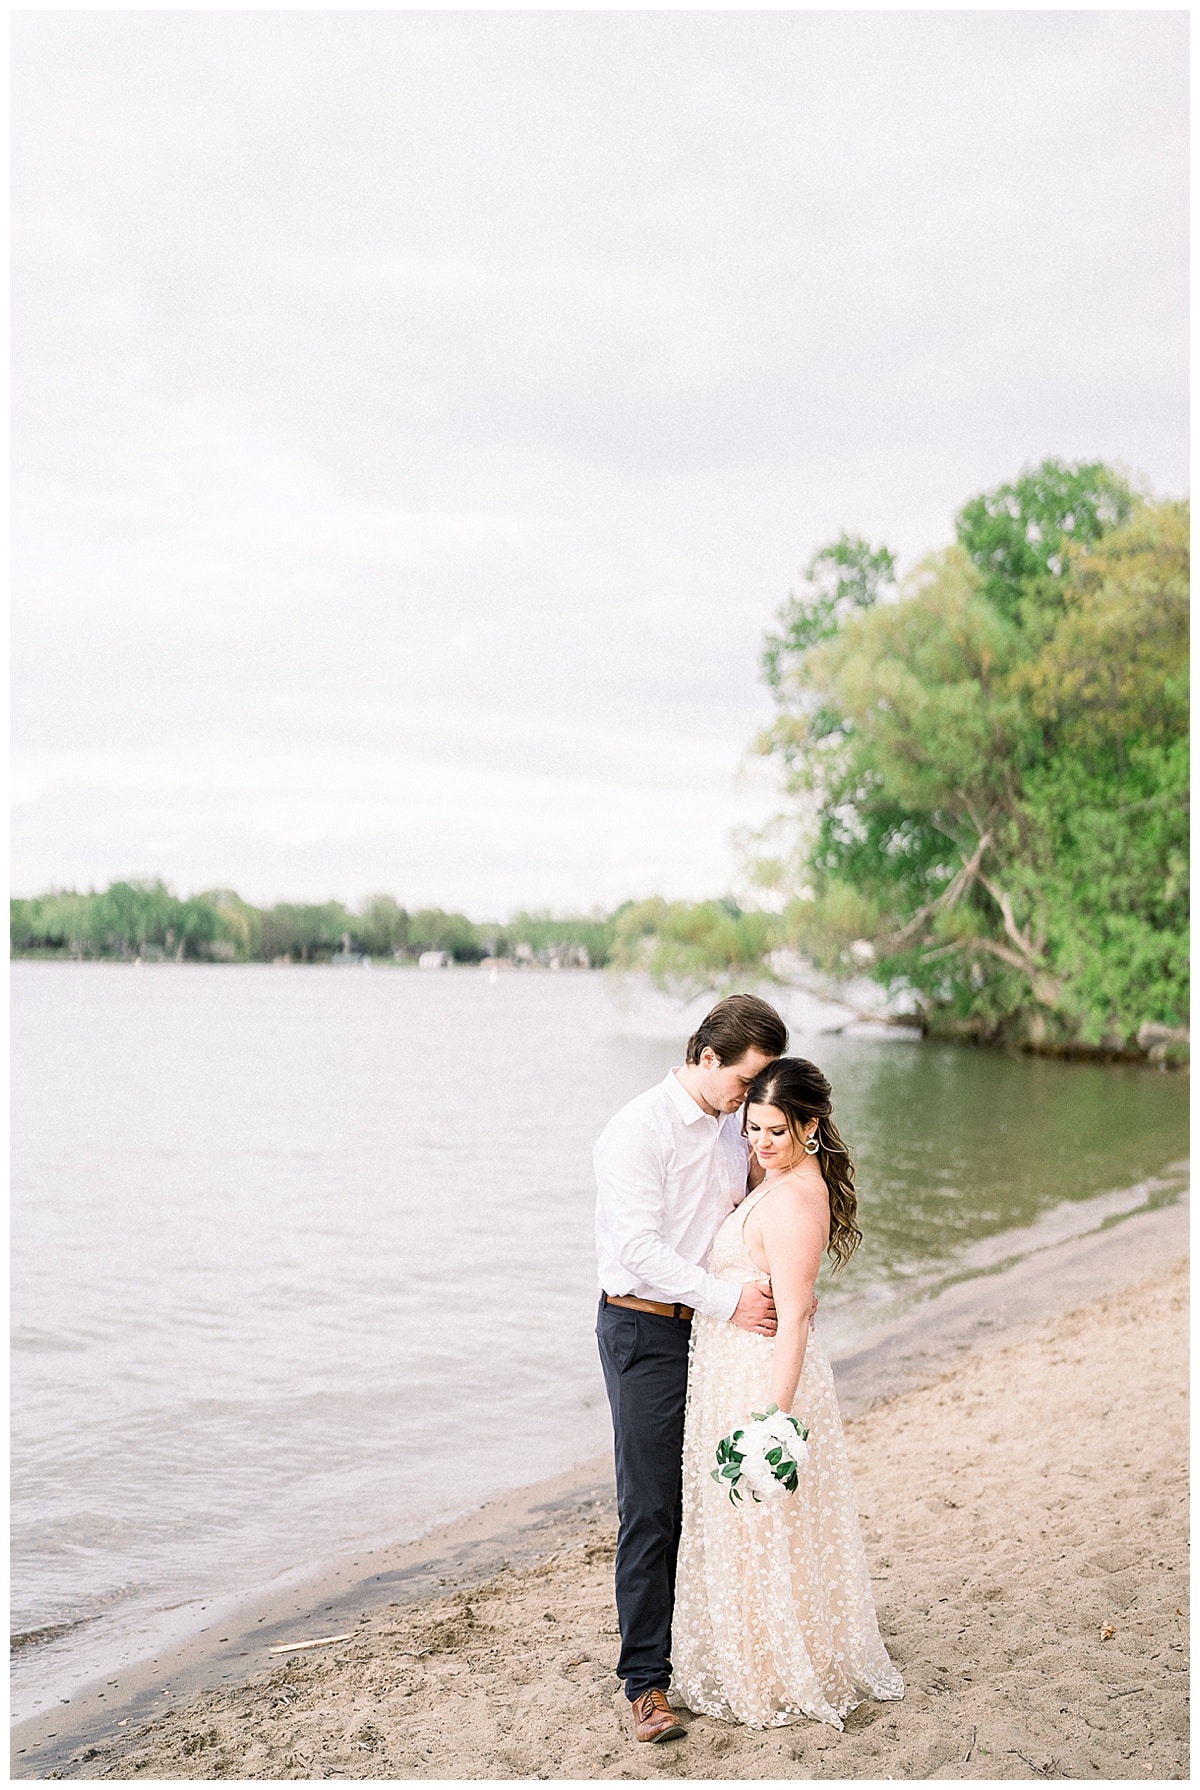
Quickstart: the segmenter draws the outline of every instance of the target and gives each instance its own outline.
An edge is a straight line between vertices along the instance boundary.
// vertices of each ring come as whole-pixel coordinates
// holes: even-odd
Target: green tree
[[[804,572],[805,586],[799,593],[790,593],[778,616],[778,630],[767,633],[761,661],[764,678],[773,691],[779,692],[802,656],[813,646],[835,634],[840,624],[856,611],[872,608],[882,595],[895,589],[895,558],[886,547],[873,548],[863,538],[842,533],[837,541],[818,551]]]
[[[260,910],[240,898],[235,891],[227,889],[208,890],[202,898],[212,909],[217,919],[217,931],[200,954],[242,962],[258,960],[263,956],[263,917]]]
[[[102,943],[100,928],[100,897],[93,893],[81,894],[74,891],[55,891],[32,904],[37,916],[36,924],[38,936],[32,941],[37,947],[65,950],[75,957],[82,958],[98,954]]]
[[[791,939],[827,965],[873,956],[873,974],[913,992],[933,1028],[1084,1044],[1127,1042],[1148,1022],[1177,1025],[1186,1009],[1185,950],[1186,857],[1182,819],[1186,776],[1187,505],[1132,506],[1126,487],[1103,467],[1067,468],[1049,461],[1040,470],[964,507],[960,545],[924,562],[894,602],[849,605],[833,626],[794,636],[785,674],[774,685],[780,715],[760,744],[784,766],[786,787],[803,815],[802,887],[783,915]]]
[[[343,934],[352,926],[351,916],[341,903],[331,902],[323,904],[278,904],[262,913],[261,951],[268,962],[283,957],[298,962],[327,961],[338,948]]]
[[[1188,655],[1190,592],[1189,561],[1190,506],[1184,501],[1141,506],[1129,522],[1089,550],[1070,552],[1059,624],[1018,681],[1036,716],[1048,725],[1047,744],[1059,751],[1113,753],[1118,775],[1124,742],[1141,738],[1178,739],[1186,729],[1189,711]]]
[[[434,908],[419,910],[412,914],[409,926],[409,950],[416,955],[430,950],[447,952],[457,962],[478,962],[485,954],[483,944],[476,927],[464,914]]]
[[[1070,546],[1090,546],[1131,516],[1137,499],[1125,480],[1101,462],[1068,464],[1049,457],[1036,468],[971,499],[956,517],[957,539],[981,573],[983,593],[1003,615],[1020,622],[1034,609],[1057,606],[1062,590]]]
[[[409,948],[410,930],[408,913],[391,895],[377,894],[368,899],[354,923],[354,935],[363,950],[373,957],[390,957]]]
[[[797,942],[814,944],[832,921],[833,939],[843,945],[847,919],[872,943],[885,971],[934,996],[948,980],[940,961],[924,956],[931,937],[945,943],[966,934],[987,940],[978,951],[1039,984],[1045,967],[1035,944],[1014,919],[1013,936],[979,923],[981,914],[1008,901],[1003,888],[987,886],[1017,807],[1014,763],[1020,750],[1023,716],[1006,680],[1023,656],[1022,634],[981,595],[979,575],[960,548],[952,548],[926,561],[906,584],[903,600],[855,616],[805,656],[800,689],[815,692],[818,702],[799,705],[790,718],[793,787],[810,789],[820,812],[809,862],[815,879],[815,901],[793,907],[788,914]]]
[[[1185,502],[1146,506],[1089,551],[1071,553],[1061,623],[1016,682],[1043,731],[1043,751],[1025,770],[1022,787],[1020,883],[1063,978],[1073,1018],[1084,1041],[1125,1041],[1145,1023],[1186,1026],[1188,1004],[1189,612],[1189,507]]]
[[[142,881],[120,881],[112,883],[103,894],[95,899],[95,925],[109,952],[123,956],[137,955],[149,945],[165,951],[174,949],[181,905],[160,878]]]
[[[39,937],[39,903],[33,899],[11,898],[10,903],[10,949],[15,956],[34,947]]]
[[[658,984],[687,994],[717,988],[764,975],[766,958],[780,940],[780,924],[772,914],[744,910],[731,899],[694,903],[653,900],[626,904],[613,915],[610,963],[615,970],[645,972]]]
[[[165,942],[178,959],[196,959],[210,955],[212,946],[222,934],[222,919],[215,906],[204,896],[197,896],[176,902]]]
[[[76,957],[101,956],[131,957],[148,952],[181,958],[203,956],[221,932],[220,915],[208,895],[179,900],[160,879],[115,882],[100,894],[59,891],[11,905],[10,934],[14,951],[62,951]]]

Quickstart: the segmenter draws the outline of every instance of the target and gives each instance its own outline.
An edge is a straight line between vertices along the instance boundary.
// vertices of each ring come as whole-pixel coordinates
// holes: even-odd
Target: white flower
[[[760,1451],[746,1458],[742,1465],[742,1479],[749,1488],[758,1494],[760,1498],[781,1495],[783,1489],[775,1476],[774,1471]]]
[[[758,1431],[758,1426],[754,1425],[743,1435],[736,1445],[743,1456],[743,1472],[748,1463],[753,1462],[765,1463],[766,1444]]]

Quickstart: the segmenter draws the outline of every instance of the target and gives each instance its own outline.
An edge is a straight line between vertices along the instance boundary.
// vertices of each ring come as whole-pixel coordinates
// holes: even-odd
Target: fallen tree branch
[[[858,1020],[899,1027],[924,1027],[924,1016],[920,1013],[899,1015],[883,1013],[863,1008],[841,996],[835,995],[807,983],[798,982],[785,977],[785,985],[804,993],[824,1003],[843,1007]]]
[[[978,879],[979,867],[984,853],[992,842],[992,835],[985,831],[979,838],[970,859],[965,861],[945,889],[932,901],[921,907],[900,930],[881,942],[878,948],[885,955],[891,954],[913,939],[929,919],[939,911],[951,911],[972,881]]]
[[[977,879],[982,887],[989,893],[1000,909],[1006,933],[1016,948],[1028,958],[1031,967],[1042,968],[1031,937],[1017,927],[1009,896],[989,879],[977,873]]]
[[[1064,982],[1040,965],[997,940],[975,935],[966,938],[955,940],[922,953],[922,961],[930,962],[958,951],[974,949],[993,956],[1025,976],[1029,981],[1034,998],[1042,1005],[1053,1009],[1061,998]]]
[[[1030,974],[1027,960],[1009,947],[997,941],[981,936],[973,935],[968,937],[957,939],[923,952],[922,962],[931,962],[962,950],[975,949],[992,955],[1024,974]]]
[[[1171,1027],[1160,1023],[1146,1022],[1139,1028],[1136,1041],[1140,1049],[1147,1050],[1156,1045],[1188,1044],[1190,1040],[1190,1032],[1188,1027]]]

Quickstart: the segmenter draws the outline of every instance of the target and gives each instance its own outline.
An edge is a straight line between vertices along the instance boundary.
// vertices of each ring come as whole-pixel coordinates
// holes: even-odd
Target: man
[[[736,1116],[753,1076],[787,1050],[787,1028],[772,1006],[744,993],[718,1002],[688,1042],[685,1065],[624,1107],[608,1124],[594,1148],[597,1187],[596,1232],[601,1294],[596,1333],[612,1413],[619,1521],[615,1582],[621,1644],[617,1671],[631,1705],[636,1739],[655,1743],[683,1734],[665,1697],[671,1674],[670,1639],[682,1501],[681,1461],[690,1325],[694,1309],[770,1337],[777,1329],[770,1291],[756,1284],[719,1281],[699,1267],[720,1225],[748,1191],[749,1154]]]

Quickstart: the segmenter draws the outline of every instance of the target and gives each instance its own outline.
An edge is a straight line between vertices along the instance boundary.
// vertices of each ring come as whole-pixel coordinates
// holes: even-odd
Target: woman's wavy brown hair
[[[742,1117],[742,1132],[746,1134],[747,1113],[752,1104],[773,1106],[785,1115],[792,1138],[801,1144],[803,1126],[814,1118],[818,1119],[816,1160],[828,1189],[831,1224],[827,1250],[836,1271],[843,1267],[863,1239],[858,1224],[853,1160],[833,1121],[830,1085],[816,1065],[805,1059],[782,1057],[762,1070],[748,1087]]]

